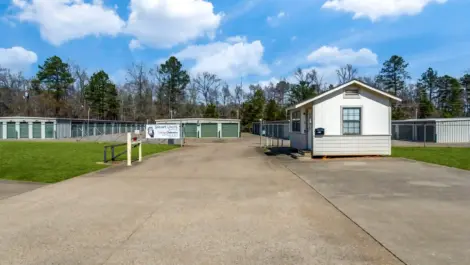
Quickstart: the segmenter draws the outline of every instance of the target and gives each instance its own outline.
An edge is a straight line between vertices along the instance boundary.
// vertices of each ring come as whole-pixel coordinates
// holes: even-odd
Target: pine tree
[[[37,83],[42,83],[46,85],[47,90],[53,97],[55,101],[55,114],[59,117],[60,110],[64,104],[64,99],[67,97],[69,89],[74,82],[75,81],[70,72],[68,64],[63,62],[60,57],[54,56],[47,59],[42,66],[39,66],[39,70],[36,75]]]
[[[85,88],[85,98],[88,104],[92,111],[98,118],[103,119],[105,118],[114,119],[116,118],[119,112],[119,102],[117,96],[118,96],[116,86],[111,82],[107,73],[103,71],[100,71],[95,73],[91,76],[89,84]]]
[[[465,94],[464,95],[465,99],[465,103],[466,107],[465,108],[466,116],[470,116],[470,73],[466,73],[460,80],[461,84],[465,90]]]
[[[280,109],[280,108],[274,99],[270,99],[272,100],[269,100],[266,106],[265,115],[265,119],[268,121],[274,121],[278,120]]]
[[[266,101],[265,97],[264,92],[261,88],[258,88],[254,90],[253,94],[248,100],[243,103],[242,108],[242,124],[245,126],[250,124],[255,121],[259,121],[259,119],[264,119],[264,109]]]
[[[179,103],[184,101],[186,87],[190,82],[190,77],[187,71],[183,70],[182,64],[176,57],[172,56],[163,64],[161,64],[157,71],[158,73],[158,77],[162,91],[164,91],[165,100],[168,105],[169,112],[172,113],[179,108],[177,108]]]
[[[217,108],[218,107],[214,104],[210,104],[206,106],[204,113],[204,118],[219,118],[219,114]]]
[[[439,77],[437,71],[433,70],[432,68],[428,68],[428,70],[421,75],[421,79],[418,82],[425,90],[428,95],[429,102],[433,102],[436,92],[437,88],[437,84]]]
[[[434,107],[431,101],[429,100],[428,93],[425,87],[424,87],[419,84],[418,85],[418,96],[419,110],[419,114],[418,118],[423,119],[431,117],[434,111]]]
[[[385,91],[394,95],[399,95],[401,91],[406,88],[406,80],[411,78],[409,74],[406,69],[408,65],[402,57],[395,55],[388,60],[384,62],[383,67],[380,73],[377,77],[377,81],[380,85]],[[398,104],[392,104],[392,116],[394,120],[398,120],[402,119],[406,116],[403,111]]]
[[[463,93],[462,89],[458,80],[450,76],[446,75],[438,78],[438,91],[437,93],[438,107],[443,117],[449,118],[454,117],[459,117],[463,115],[464,107],[463,97]]]
[[[406,80],[410,79],[410,76],[406,69],[408,65],[402,57],[394,55],[389,60],[385,61],[382,68],[380,73],[377,78],[377,81],[381,83],[385,91],[394,95],[398,95],[398,93],[406,87]]]

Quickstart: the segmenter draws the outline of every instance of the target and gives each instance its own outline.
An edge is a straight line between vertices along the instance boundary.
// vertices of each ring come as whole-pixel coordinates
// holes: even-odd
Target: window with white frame
[[[301,130],[301,113],[300,111],[296,111],[292,113],[292,132],[300,132]]]
[[[343,116],[342,114],[343,122],[343,135],[361,135],[361,108],[354,107],[356,108],[346,107],[348,108],[343,108]]]

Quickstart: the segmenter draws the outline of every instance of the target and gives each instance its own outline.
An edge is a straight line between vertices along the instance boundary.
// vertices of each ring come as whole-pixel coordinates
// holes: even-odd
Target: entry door
[[[313,150],[313,128],[312,109],[309,109],[307,113],[307,122],[308,134],[307,132],[308,138],[307,142],[308,144],[308,150]]]

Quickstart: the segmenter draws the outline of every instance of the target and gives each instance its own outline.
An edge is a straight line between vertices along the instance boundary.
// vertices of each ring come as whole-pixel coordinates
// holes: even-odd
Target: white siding
[[[314,137],[314,147],[313,156],[345,156],[368,155],[391,155],[391,137],[387,135],[381,136],[334,136]]]
[[[290,134],[290,139],[291,147],[299,150],[303,150],[307,148],[307,143],[306,141],[307,139],[305,134],[292,132]]]
[[[357,98],[344,98],[344,91],[339,91],[326,97],[315,103],[314,108],[314,128],[325,128],[325,135],[333,135],[337,136],[342,135],[342,115],[341,111],[342,107],[362,107],[362,135],[390,135],[391,131],[390,110],[390,100],[384,96],[376,94],[368,90],[362,88],[359,90],[360,96]]]

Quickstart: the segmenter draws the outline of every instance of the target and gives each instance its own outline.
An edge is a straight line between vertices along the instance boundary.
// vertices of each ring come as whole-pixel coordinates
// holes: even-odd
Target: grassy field
[[[84,142],[80,143],[60,142],[0,142],[0,179],[4,179],[50,183],[54,183],[107,167],[107,165],[96,164],[103,161],[103,147],[109,144]],[[176,148],[176,146],[162,145],[144,144],[142,148],[144,156],[169,150]],[[138,149],[134,148],[132,158],[138,159]],[[127,147],[123,146],[116,149],[116,153],[123,151]],[[124,154],[119,158],[124,161],[128,157]],[[108,156],[110,159],[110,151],[108,151]]]
[[[436,164],[468,170],[470,170],[470,148],[441,147],[393,147],[392,152],[392,156],[397,157],[401,157]]]

